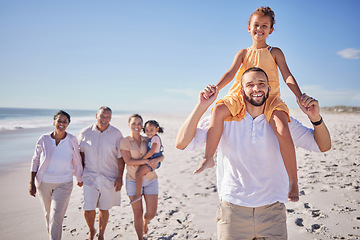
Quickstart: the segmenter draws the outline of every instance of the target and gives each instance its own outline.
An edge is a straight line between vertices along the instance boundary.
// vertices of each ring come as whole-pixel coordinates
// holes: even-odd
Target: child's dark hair
[[[159,129],[158,132],[159,133],[163,133],[164,131],[165,130],[161,127],[160,126],[158,122],[154,120],[151,120],[147,121],[144,125],[143,131],[145,132],[145,128],[147,124],[152,125]]]
[[[251,18],[255,15],[266,16],[270,17],[271,21],[271,27],[272,29],[275,24],[275,14],[270,7],[260,7],[256,9],[255,12],[252,13],[249,19],[248,25],[250,25]]]
[[[58,120],[56,119],[61,115],[65,115],[63,116],[67,117],[69,124],[70,122],[70,115],[66,112],[62,110],[58,110],[60,111],[56,112],[53,118],[54,120]]]

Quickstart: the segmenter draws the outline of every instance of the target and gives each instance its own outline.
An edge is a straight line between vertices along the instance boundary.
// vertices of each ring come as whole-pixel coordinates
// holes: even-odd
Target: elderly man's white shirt
[[[241,121],[225,121],[222,136],[218,146],[217,159],[217,181],[219,197],[223,200],[239,206],[252,207],[258,207],[267,205],[278,201],[284,203],[288,201],[287,198],[289,182],[287,173],[282,158],[279,147],[278,141],[270,125],[263,114],[254,119],[247,113],[246,117]],[[295,146],[304,148],[310,151],[320,151],[314,139],[313,130],[305,127],[295,119],[291,118],[289,125],[290,130]],[[209,123],[209,118],[205,118],[199,124],[194,138],[191,143],[187,146],[186,150],[193,150],[204,145],[206,141],[207,130]]]
[[[85,153],[85,165],[83,174],[83,178],[84,184],[88,185],[92,185],[97,177],[100,176],[105,177],[109,182],[109,187],[113,187],[113,183],[118,175],[118,158],[121,158],[122,156],[120,152],[120,142],[123,137],[122,133],[116,128],[110,125],[108,127],[105,131],[101,132],[97,129],[96,125],[94,124],[82,130],[78,138],[80,147],[80,151]]]

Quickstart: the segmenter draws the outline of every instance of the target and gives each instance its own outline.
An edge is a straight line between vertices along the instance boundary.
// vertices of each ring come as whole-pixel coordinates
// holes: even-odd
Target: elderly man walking
[[[89,229],[89,239],[94,239],[96,232],[95,226],[94,226],[96,214],[95,210],[99,207],[99,232],[98,239],[103,239],[106,227],[109,217],[109,210],[114,206],[120,206],[120,192],[122,185],[123,172],[125,163],[120,152],[120,142],[123,137],[121,132],[116,128],[110,125],[112,113],[111,108],[103,106],[99,109],[96,115],[96,123],[82,130],[79,136],[80,154],[81,154],[84,166],[83,180],[84,184],[84,216]]]

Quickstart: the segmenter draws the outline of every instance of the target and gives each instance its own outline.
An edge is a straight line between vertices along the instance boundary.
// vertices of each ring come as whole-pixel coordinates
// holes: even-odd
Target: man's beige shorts
[[[217,212],[217,229],[218,239],[223,240],[251,240],[255,239],[278,240],[287,240],[286,215],[286,209],[285,204],[279,202],[261,207],[253,208],[239,206],[223,201],[222,200]]]
[[[120,206],[121,200],[121,192],[116,192],[114,187],[114,183],[110,181],[103,176],[99,174],[92,185],[88,185],[84,184],[83,186],[84,196],[84,204],[83,209],[86,211],[91,211],[97,208],[101,210],[108,210],[115,206]]]

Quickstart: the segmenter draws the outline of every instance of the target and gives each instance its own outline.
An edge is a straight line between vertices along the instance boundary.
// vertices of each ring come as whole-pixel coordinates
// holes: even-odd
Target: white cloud
[[[348,49],[344,49],[337,52],[337,54],[341,56],[342,58],[349,59],[360,59],[360,50],[352,48],[346,48]]]

